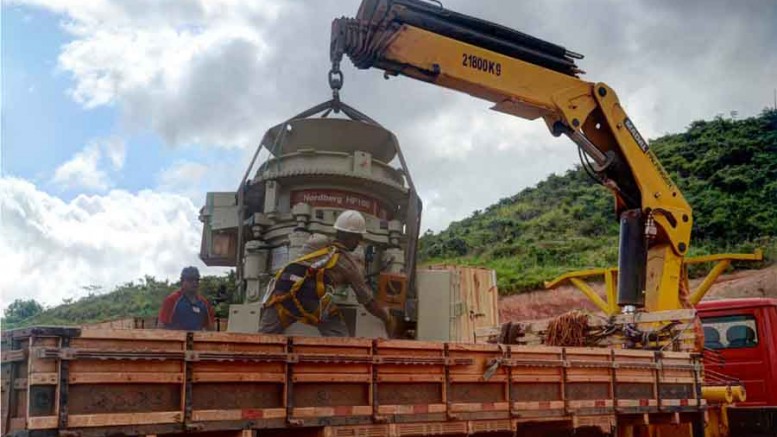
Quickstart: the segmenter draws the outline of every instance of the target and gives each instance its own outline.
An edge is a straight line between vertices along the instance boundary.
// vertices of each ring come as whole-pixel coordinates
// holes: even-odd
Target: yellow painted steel
[[[592,111],[596,106],[591,94],[593,84],[488,50],[412,26],[404,25],[393,35],[393,39],[381,58],[407,68],[397,72],[491,101],[497,104],[510,102],[509,108],[516,108],[516,115],[530,119],[556,115],[558,111],[554,96],[563,92],[569,95],[579,96],[578,110],[573,112],[581,120],[585,120],[583,110]],[[475,70],[462,64],[462,54],[476,56],[499,63],[503,67],[499,76]],[[429,75],[431,71],[439,71],[439,74]]]
[[[745,387],[741,385],[737,385],[732,387],[732,395],[734,403],[739,402],[745,402],[746,400],[746,392]]]
[[[753,254],[719,254],[696,257],[685,261],[686,264],[693,264],[718,261],[717,263],[697,288],[692,293],[690,297],[690,302],[694,305],[701,301],[716,280],[730,265],[732,261],[736,260],[759,261],[763,259],[763,253],[761,249],[756,249]]]
[[[579,289],[607,314],[614,314],[618,311],[615,279],[619,269],[610,267],[611,268],[588,269],[566,273],[544,283],[546,289],[552,289],[568,281]],[[718,261],[698,287],[694,290],[689,299],[694,306],[701,300],[717,279],[734,260],[749,261],[758,261],[763,259],[763,253],[761,249],[756,249],[752,254],[735,253],[726,253],[685,258],[682,263],[686,265]],[[659,251],[650,251],[648,262],[648,275],[655,274],[667,274],[667,270],[671,268],[671,274],[679,276],[683,265],[678,266],[666,262]],[[604,276],[605,283],[606,305],[607,309],[603,309],[603,301],[583,279]],[[662,302],[654,303],[653,306],[671,307],[672,305],[679,304],[672,301],[674,295],[661,296],[661,293],[655,291],[647,295],[666,299]],[[591,292],[599,300],[591,299]],[[648,280],[648,285],[652,284]]]
[[[640,190],[642,211],[650,215],[660,230],[649,251],[648,282],[646,289],[646,311],[661,311],[681,308],[678,296],[680,275],[683,258],[688,249],[692,224],[691,208],[678,188],[650,149],[643,150],[626,127],[627,114],[622,107],[615,92],[605,84],[589,82],[409,25],[403,25],[391,35],[391,40],[375,64],[391,73],[406,75],[478,97],[495,103],[492,109],[529,119],[543,118],[549,127],[559,121],[582,133],[602,152],[617,149],[631,169],[636,184]],[[501,74],[497,75],[467,67],[462,62],[462,57],[468,54],[501,64]],[[619,200],[617,188],[611,187]],[[611,302],[607,307],[607,312],[612,312]],[[671,214],[675,221],[668,219],[667,214]]]
[[[730,266],[731,262],[730,260],[723,260],[718,262],[708,274],[700,285],[691,293],[690,301],[693,306],[699,303],[718,277]]]
[[[608,308],[607,314],[611,315],[618,313],[619,307],[617,302],[616,285],[616,279],[617,269],[606,269],[604,273],[605,283],[605,289]]]
[[[706,386],[702,388],[702,398],[710,402],[730,404],[733,403],[733,394],[730,386]]]
[[[608,303],[601,299],[595,290],[594,290],[583,281],[574,277],[569,280],[588,297],[597,307],[608,315],[612,315],[610,307]]]
[[[679,290],[683,258],[675,254],[667,244],[659,244],[649,249],[646,273],[645,306],[646,311],[660,311],[683,308],[680,301]],[[675,292],[668,292],[672,286],[676,287]]]
[[[583,278],[600,276],[610,271],[617,273],[617,268],[599,268],[597,269],[588,269],[569,272],[561,275],[549,281],[545,281],[544,284],[546,289],[551,289],[556,287],[566,281],[572,278]]]
[[[727,385],[723,386],[706,386],[702,387],[702,398],[713,403],[722,403],[729,404],[746,401],[746,391],[743,385]]]
[[[728,406],[724,404],[719,406],[714,406],[707,409],[706,418],[705,437],[730,437],[730,432],[727,411]]]
[[[759,261],[763,260],[763,250],[759,248],[752,253],[725,253],[685,258],[685,264],[695,264],[718,261]]]

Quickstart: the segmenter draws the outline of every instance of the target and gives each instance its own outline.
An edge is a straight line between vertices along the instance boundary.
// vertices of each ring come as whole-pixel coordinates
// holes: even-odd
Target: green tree
[[[43,312],[44,309],[42,305],[33,299],[16,299],[4,310],[3,325],[5,327],[12,328],[25,320],[33,317]]]

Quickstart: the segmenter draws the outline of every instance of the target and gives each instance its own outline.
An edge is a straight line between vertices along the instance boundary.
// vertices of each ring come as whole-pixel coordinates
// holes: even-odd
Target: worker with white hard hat
[[[373,315],[384,321],[389,332],[393,331],[395,322],[386,307],[375,301],[372,291],[366,283],[362,263],[353,252],[362,240],[367,231],[365,218],[358,211],[345,210],[337,218],[333,227],[337,233],[333,240],[321,235],[312,235],[303,247],[302,256],[288,264],[276,274],[271,293],[262,311],[259,332],[279,334],[296,321],[317,327],[322,336],[348,336],[348,330],[341,313],[332,300],[331,290],[342,285],[350,285],[356,295],[358,301]]]

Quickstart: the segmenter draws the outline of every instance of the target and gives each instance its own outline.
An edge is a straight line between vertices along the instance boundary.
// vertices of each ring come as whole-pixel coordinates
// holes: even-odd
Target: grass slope
[[[534,187],[526,189],[450,226],[438,234],[426,233],[420,241],[420,256],[423,263],[453,263],[488,266],[497,270],[501,292],[508,294],[541,287],[543,281],[565,272],[584,268],[603,267],[617,264],[618,224],[614,217],[612,196],[606,189],[596,184],[578,167],[561,176],[552,175]],[[770,261],[777,256],[777,122],[777,111],[763,111],[760,116],[741,120],[719,119],[693,122],[685,133],[667,135],[652,141],[651,146],[693,207],[695,220],[690,256],[730,251],[750,251],[756,247],[764,247]]]

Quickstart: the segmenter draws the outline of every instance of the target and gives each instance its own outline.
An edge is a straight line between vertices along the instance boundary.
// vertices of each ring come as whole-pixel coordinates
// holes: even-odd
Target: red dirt
[[[583,293],[573,286],[563,286],[553,290],[540,290],[501,298],[499,304],[499,312],[500,322],[549,318],[574,309],[585,309],[593,311],[598,311],[596,307],[585,297]],[[741,270],[720,277],[707,294],[705,299],[715,299],[739,297],[772,297],[777,298],[777,264],[767,268],[756,270]],[[589,284],[602,296],[604,295],[604,286],[601,282]],[[695,288],[704,278],[690,280],[691,290]]]

